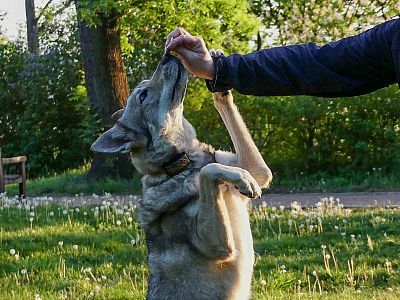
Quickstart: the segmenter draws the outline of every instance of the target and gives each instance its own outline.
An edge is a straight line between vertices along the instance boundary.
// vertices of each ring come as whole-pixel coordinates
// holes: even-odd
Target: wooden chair
[[[19,183],[19,197],[24,198],[27,196],[26,191],[26,168],[25,164],[27,160],[27,156],[22,156],[7,158],[3,158],[1,155],[1,148],[0,151],[0,193],[5,193],[5,185],[15,183]],[[6,164],[17,164],[17,174],[5,174],[5,171],[3,167]]]

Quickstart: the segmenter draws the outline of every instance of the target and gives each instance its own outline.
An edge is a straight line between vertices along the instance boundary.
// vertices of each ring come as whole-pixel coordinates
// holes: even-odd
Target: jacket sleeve
[[[213,81],[207,81],[207,86],[211,92],[228,90],[232,88],[243,94],[271,96],[292,95],[309,95],[325,97],[332,97],[351,96],[365,94],[400,81],[400,19],[395,19],[379,25],[358,35],[336,41],[320,47],[313,43],[272,48],[259,51],[245,55],[233,54],[227,57],[214,58],[214,65],[215,75]]]

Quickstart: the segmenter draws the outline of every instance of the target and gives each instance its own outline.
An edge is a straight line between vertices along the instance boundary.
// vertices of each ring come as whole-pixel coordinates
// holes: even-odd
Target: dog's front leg
[[[211,163],[201,169],[200,176],[200,183],[199,206],[198,213],[194,220],[191,237],[192,244],[204,255],[210,258],[226,260],[233,255],[235,251],[235,247],[230,220],[225,201],[223,196],[226,182],[236,186],[239,192],[250,197],[259,197],[261,194],[261,189],[249,172],[241,168],[223,165],[216,163]]]
[[[213,93],[214,105],[221,117],[228,131],[233,143],[237,157],[237,166],[248,170],[262,188],[267,188],[272,179],[272,174],[268,166],[263,159],[248,130],[236,106],[233,101],[233,97],[231,91],[227,91],[222,93]]]

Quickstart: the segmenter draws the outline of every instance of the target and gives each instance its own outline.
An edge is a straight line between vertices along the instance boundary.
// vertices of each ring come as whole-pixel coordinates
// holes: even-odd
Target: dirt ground
[[[400,192],[376,192],[374,193],[309,193],[287,194],[275,194],[265,193],[262,198],[254,201],[254,205],[260,205],[264,202],[269,206],[273,206],[277,207],[282,205],[286,208],[289,208],[292,202],[296,201],[304,207],[312,207],[323,198],[333,197],[335,200],[339,199],[344,206],[349,208],[354,207],[381,206],[385,206],[400,207]],[[95,205],[100,204],[105,199],[89,196],[82,196],[78,197],[53,197],[53,201],[57,203],[63,203],[70,202],[71,206],[78,205]],[[137,203],[141,196],[137,195],[138,196],[114,196],[109,200],[113,202],[126,203],[132,202]]]

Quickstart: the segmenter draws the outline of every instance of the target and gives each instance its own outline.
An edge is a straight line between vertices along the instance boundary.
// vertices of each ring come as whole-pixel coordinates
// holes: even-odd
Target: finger
[[[217,50],[216,51],[216,56],[224,56],[224,54],[223,50],[219,49]]]
[[[182,35],[191,35],[184,29],[179,27],[174,30],[168,35],[166,40],[165,47],[167,47],[169,43],[170,43],[172,39],[176,38]]]
[[[171,40],[171,41],[166,48],[166,50],[167,52],[174,51],[178,53],[179,53],[184,49],[179,49],[182,48],[191,48],[198,40],[198,38],[192,36],[186,35],[182,35],[175,38]]]

